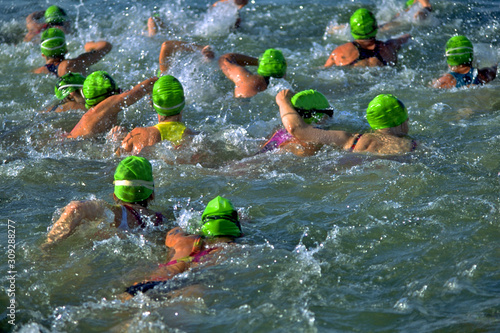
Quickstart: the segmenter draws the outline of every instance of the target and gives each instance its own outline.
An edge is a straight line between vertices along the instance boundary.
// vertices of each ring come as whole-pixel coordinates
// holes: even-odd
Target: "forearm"
[[[242,66],[258,66],[258,58],[236,53],[231,53],[221,56],[221,60],[225,61]]]
[[[102,40],[103,41],[96,41],[98,42],[91,41],[86,43],[84,47],[86,52],[92,52],[92,51],[96,52],[100,52],[105,54],[110,52],[112,48],[112,44],[106,41]]]
[[[52,243],[66,238],[71,235],[84,219],[93,219],[103,214],[104,206],[101,201],[90,201],[84,202],[78,201],[74,201],[67,205],[59,218],[52,227],[47,236],[47,243]]]
[[[155,77],[149,78],[143,81],[127,92],[119,95],[122,97],[120,103],[120,107],[127,107],[135,103],[147,94],[149,94],[152,92],[154,84],[158,79],[156,76]]]

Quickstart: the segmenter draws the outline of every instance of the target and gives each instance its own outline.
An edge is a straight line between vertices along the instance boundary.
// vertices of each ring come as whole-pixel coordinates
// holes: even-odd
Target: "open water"
[[[378,35],[383,40],[409,31],[414,38],[401,49],[397,67],[367,69],[321,68],[333,48],[352,39],[346,29],[327,35],[326,26],[347,22],[351,13],[362,5],[372,9],[382,23],[401,9],[404,1],[317,1],[254,0],[241,11],[242,25],[237,31],[228,29],[235,17],[235,10],[209,11],[211,0],[120,1],[116,0],[1,1],[0,6],[0,251],[0,331],[35,332],[500,332],[500,183],[499,133],[500,111],[500,80],[473,89],[440,91],[428,87],[429,82],[446,71],[444,44],[453,34],[465,34],[474,42],[476,62],[481,66],[493,65],[499,58],[500,6],[498,0],[433,0],[432,19],[419,25],[404,15],[399,29]],[[233,86],[219,70],[216,61],[203,63],[199,54],[176,55],[171,73],[182,81],[188,99],[183,118],[189,127],[202,132],[188,149],[179,152],[162,143],[145,154],[153,163],[157,197],[152,208],[170,213],[171,225],[141,233],[124,234],[103,228],[104,223],[89,223],[48,252],[39,249],[58,211],[70,201],[100,198],[111,201],[113,171],[120,158],[113,154],[116,144],[101,136],[91,140],[63,140],[60,135],[74,126],[84,111],[55,114],[38,112],[53,102],[54,77],[36,76],[29,71],[44,64],[37,43],[22,43],[26,15],[55,3],[68,10],[76,31],[67,37],[70,58],[82,53],[85,41],[105,39],[113,43],[113,50],[91,70],[107,70],[125,90],[156,73],[161,42],[172,39],[211,44],[217,56],[230,51],[256,56],[271,46],[282,50],[288,61],[287,79],[272,79],[270,88],[249,100],[232,99]],[[313,88],[325,94],[336,110],[329,127],[363,132],[369,130],[363,114],[369,101],[379,93],[393,93],[405,103],[410,115],[410,135],[422,144],[416,152],[396,158],[353,154],[326,146],[314,157],[302,158],[289,154],[254,154],[280,121],[274,95],[284,87],[297,91]],[[138,296],[124,303],[117,298],[125,287],[146,277],[167,256],[163,241],[167,228],[178,224],[188,229],[195,225],[206,203],[218,194],[231,199],[240,212],[245,235],[233,248],[224,250],[214,265],[200,267],[181,276],[190,286],[158,297]],[[118,123],[129,128],[154,125],[156,116],[147,97],[121,113]],[[169,27],[153,38],[144,36],[147,17],[156,9]],[[15,228],[15,251],[8,252],[8,227]],[[15,322],[8,308],[15,293]],[[14,255],[14,268],[7,262]]]

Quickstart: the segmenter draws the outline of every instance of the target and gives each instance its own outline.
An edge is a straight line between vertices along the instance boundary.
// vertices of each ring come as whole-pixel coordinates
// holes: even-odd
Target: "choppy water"
[[[106,39],[114,45],[112,52],[91,69],[108,71],[124,89],[157,72],[159,47],[164,39],[179,39],[212,45],[217,56],[229,51],[257,56],[270,46],[282,49],[290,65],[286,80],[271,80],[271,88],[248,101],[232,99],[232,84],[221,74],[216,63],[202,64],[199,55],[178,55],[171,72],[183,82],[188,101],[183,117],[188,126],[201,132],[190,149],[181,153],[161,144],[147,155],[152,161],[158,191],[153,207],[164,212],[173,207],[173,223],[188,227],[198,219],[205,204],[218,194],[230,198],[242,213],[245,237],[213,265],[183,274],[195,287],[181,289],[181,296],[153,299],[141,295],[124,304],[115,297],[128,285],[145,277],[167,254],[162,243],[166,228],[139,234],[116,234],[91,223],[47,253],[39,250],[56,211],[72,200],[102,198],[111,201],[113,171],[120,159],[113,155],[114,145],[103,137],[92,140],[61,141],[59,134],[72,128],[83,112],[43,114],[37,112],[53,101],[54,77],[33,76],[30,70],[43,64],[37,44],[21,43],[26,15],[48,6],[46,1],[0,1],[0,173],[1,277],[1,331],[40,332],[229,332],[491,332],[500,331],[499,172],[500,80],[471,90],[435,91],[426,84],[446,70],[443,52],[445,41],[455,33],[466,34],[475,44],[477,62],[487,66],[499,61],[500,6],[497,0],[465,1],[433,1],[433,19],[424,25],[406,23],[396,31],[378,35],[382,40],[406,31],[415,37],[401,51],[396,68],[364,69],[320,69],[333,48],[351,39],[345,30],[329,36],[324,31],[331,22],[343,24],[360,4],[370,7],[383,22],[403,6],[399,1],[313,1],[255,0],[242,10],[242,27],[236,32],[227,28],[235,13],[208,14],[209,0],[138,1],[66,1],[60,3],[73,17],[77,31],[68,38],[71,58],[82,52],[85,40]],[[410,115],[410,135],[422,143],[422,149],[410,155],[386,158],[351,154],[328,147],[308,159],[286,154],[253,155],[279,122],[274,96],[282,88],[298,90],[313,88],[323,92],[337,110],[330,127],[367,132],[364,111],[368,102],[378,93],[393,93],[407,105]],[[9,325],[8,220],[15,222],[15,269],[16,326]],[[122,112],[119,123],[128,127],[154,125],[156,118],[147,98]],[[146,20],[156,5],[170,28],[154,38],[143,37]],[[199,164],[180,163],[194,155],[199,156]]]

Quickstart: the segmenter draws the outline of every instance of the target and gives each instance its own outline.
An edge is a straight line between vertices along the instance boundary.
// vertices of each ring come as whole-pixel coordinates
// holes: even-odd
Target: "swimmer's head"
[[[122,160],[117,167],[114,176],[114,194],[120,201],[131,203],[140,202],[149,198],[154,193],[154,186],[152,166],[148,160],[142,157],[134,156],[129,156]]]
[[[88,109],[96,105],[108,97],[114,94],[120,92],[115,82],[111,76],[107,72],[103,71],[97,71],[92,73],[85,79],[82,90],[83,96],[85,99],[85,105]]]
[[[55,86],[55,94],[58,99],[62,100],[66,98],[69,94],[82,88],[85,80],[84,76],[78,73],[73,73],[71,72],[64,75],[60,78],[58,82]]]
[[[155,83],[153,88],[152,97],[153,105],[157,113],[162,116],[171,116],[179,114],[183,109],[185,105],[185,100],[184,91],[181,83],[174,77],[170,75],[166,75],[159,78]]]
[[[227,236],[236,238],[242,235],[238,214],[234,206],[229,200],[219,196],[209,202],[202,215],[202,220],[201,235],[207,237]]]
[[[390,94],[380,94],[371,101],[368,106],[366,116],[368,122],[373,130],[395,127],[404,123],[408,118],[408,113],[406,108],[402,102],[394,96]]]
[[[308,124],[321,122],[320,121],[324,118],[325,114],[331,117],[333,116],[333,110],[325,96],[321,93],[315,90],[308,90],[302,91],[296,94],[292,97],[291,102],[294,107],[304,120]]]
[[[361,39],[359,40],[374,38],[377,33],[378,27],[376,19],[372,12],[364,8],[360,8],[351,16],[350,20],[350,24],[351,34],[354,39]]]
[[[51,25],[61,25],[67,20],[67,16],[64,10],[56,5],[52,5],[46,9],[44,16],[45,20],[45,22]]]
[[[42,54],[49,58],[60,57],[67,53],[66,41],[65,40],[65,35],[63,31],[57,28],[49,28],[44,31],[41,36],[41,50]]]
[[[446,49],[445,56],[447,57],[447,61],[448,65],[452,66],[456,66],[466,64],[471,64],[473,60],[473,45],[467,37],[463,36],[454,36],[447,41],[446,45]]]
[[[272,49],[267,49],[259,58],[258,74],[266,77],[270,77],[281,78],[285,76],[287,68],[287,64],[285,58],[280,50]]]

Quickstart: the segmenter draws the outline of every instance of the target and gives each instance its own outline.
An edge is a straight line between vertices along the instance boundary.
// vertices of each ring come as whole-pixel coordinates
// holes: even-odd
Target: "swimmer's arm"
[[[107,202],[100,200],[90,200],[88,201],[72,201],[65,207],[63,212],[59,219],[54,224],[48,234],[46,243],[51,244],[66,238],[71,235],[80,224],[85,220],[93,220],[104,215],[104,210],[107,206]]]
[[[431,85],[433,88],[444,89],[450,89],[456,86],[456,82],[455,78],[451,75],[447,73],[448,74],[445,74],[439,78],[432,81]]]
[[[121,144],[121,148],[126,152],[133,152],[133,154],[138,154],[143,148],[147,146],[151,146],[161,141],[161,135],[158,129],[154,127],[137,127],[132,130],[123,140]]]
[[[104,56],[112,50],[112,44],[106,41],[102,41],[94,42],[93,41],[85,43],[85,50],[86,52],[78,56],[77,58],[69,60],[68,70],[78,72],[84,71],[90,66],[96,63],[101,60]]]
[[[132,105],[138,101],[147,94],[151,94],[154,84],[158,80],[157,76],[147,79],[138,84],[131,89],[118,95],[111,96],[99,104],[108,102],[117,114],[123,108]]]
[[[235,83],[237,83],[253,75],[252,73],[245,69],[245,66],[258,66],[258,59],[253,57],[248,56],[241,54],[233,53],[229,53],[221,56],[218,61],[220,67],[222,71],[229,79]]]
[[[290,90],[286,89],[279,92],[275,98],[280,110],[280,116],[284,126],[290,134],[300,141],[318,144],[336,145],[343,148],[347,142],[352,136],[351,134],[344,131],[328,131],[319,129],[305,123],[301,117],[294,108],[291,102],[291,98],[293,97],[293,94]]]
[[[493,65],[495,66],[483,68],[479,69],[478,74],[478,76],[482,83],[486,83],[491,81],[495,79],[496,78],[497,68],[498,65]]]
[[[431,4],[429,0],[417,0],[417,2],[421,4],[423,8],[426,8],[430,10],[431,12],[432,8]]]
[[[389,39],[389,40],[385,42],[385,44],[393,49],[398,50],[402,47],[401,46],[410,40],[412,36],[409,34],[404,34],[399,37],[394,39]]]
[[[172,40],[163,42],[160,52],[159,59],[159,65],[161,73],[166,73],[170,66],[168,59],[178,51],[192,52],[197,50],[201,51],[204,56],[208,59],[213,59],[214,57],[213,51],[211,49],[208,45],[204,46],[192,43],[185,42],[181,41],[173,41]]]
[[[324,66],[326,68],[333,66],[346,66],[352,64],[358,58],[359,54],[355,46],[351,43],[347,43],[342,45],[341,45],[334,49],[331,53]]]

